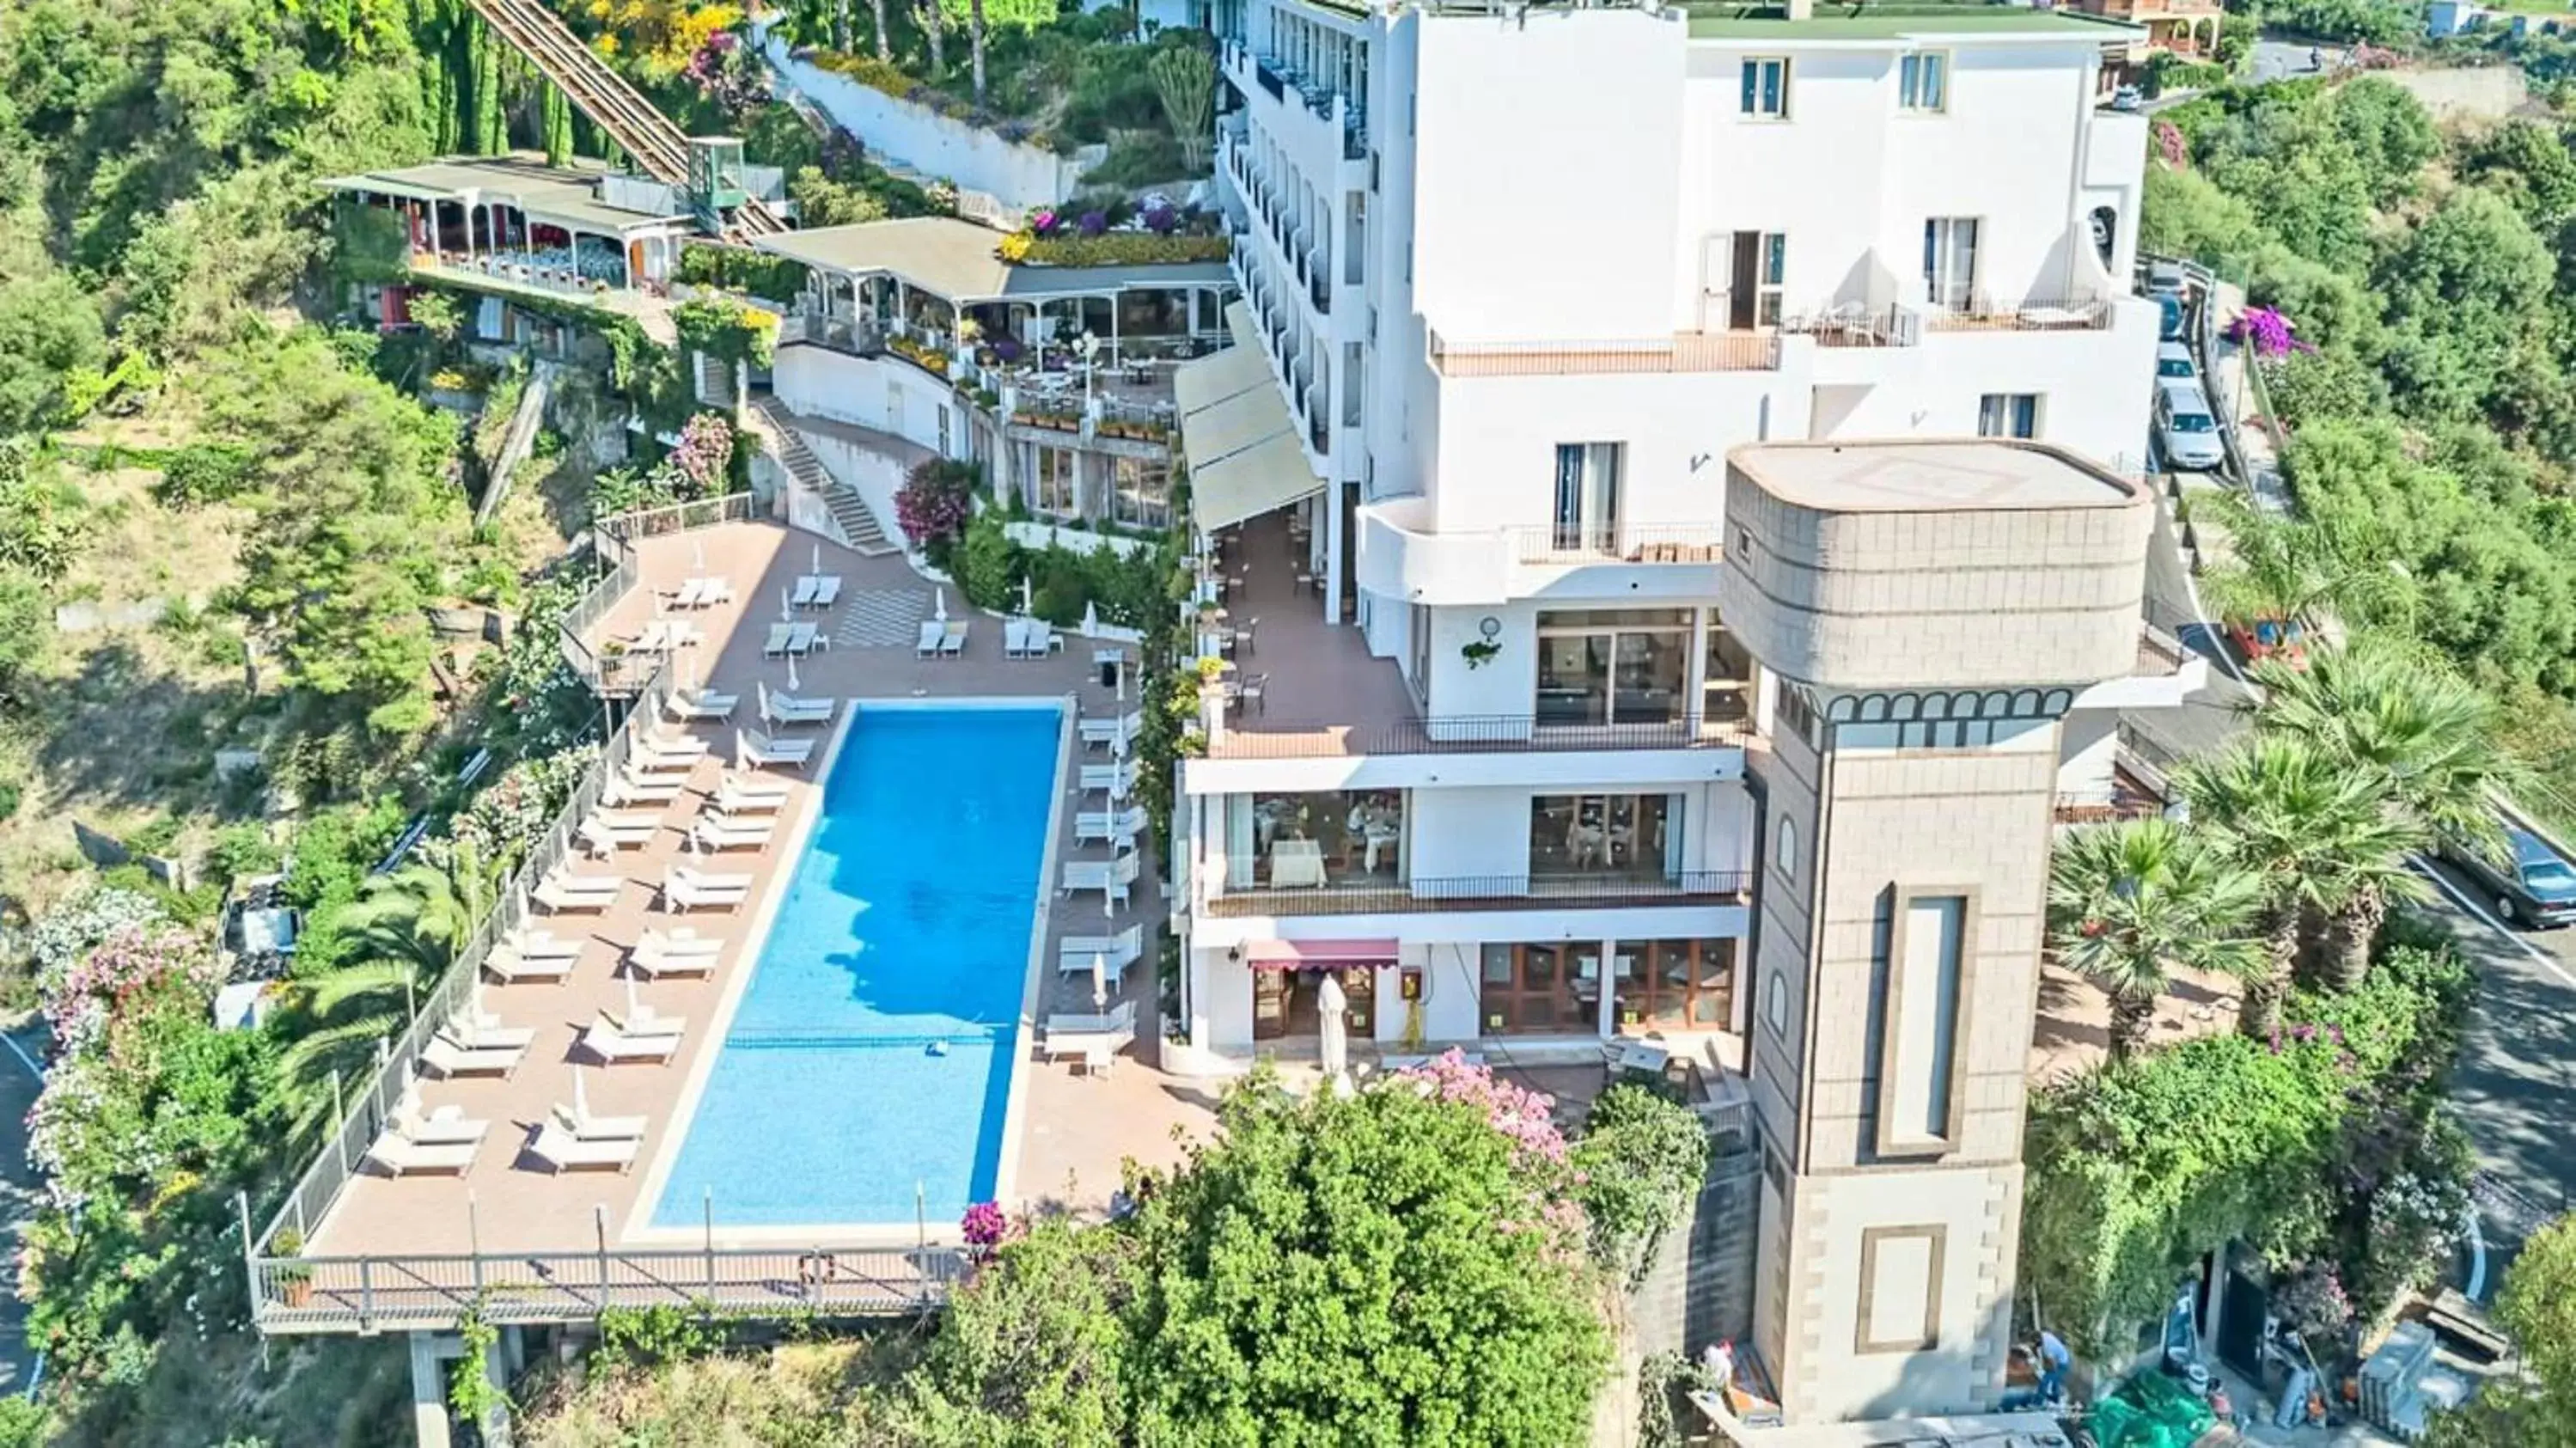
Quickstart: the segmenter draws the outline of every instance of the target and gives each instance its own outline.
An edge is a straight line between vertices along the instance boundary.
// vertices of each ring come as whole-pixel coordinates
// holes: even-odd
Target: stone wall
[[[1751,1330],[1760,1157],[1746,1137],[1732,1133],[1711,1139],[1711,1154],[1703,1183],[1683,1221],[1658,1244],[1645,1276],[1630,1298],[1630,1316],[1640,1354],[1675,1352],[1694,1358],[1712,1342],[1746,1340]]]

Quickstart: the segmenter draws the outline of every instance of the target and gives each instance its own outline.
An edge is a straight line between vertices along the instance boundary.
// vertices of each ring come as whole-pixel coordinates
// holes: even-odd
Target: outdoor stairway
[[[522,54],[654,178],[685,190],[690,182],[688,138],[591,51],[539,0],[470,0],[475,10],[496,34]],[[746,237],[782,233],[789,227],[757,197],[748,197],[733,215],[733,229]]]
[[[765,393],[753,398],[754,409],[776,443],[777,455],[795,482],[822,497],[852,549],[866,556],[880,556],[898,551],[886,536],[856,489],[830,474],[803,439],[794,414],[773,396]]]
[[[558,369],[553,363],[537,361],[520,397],[499,453],[492,463],[491,476],[474,518],[477,528],[488,523],[506,496],[515,469],[532,453]]]

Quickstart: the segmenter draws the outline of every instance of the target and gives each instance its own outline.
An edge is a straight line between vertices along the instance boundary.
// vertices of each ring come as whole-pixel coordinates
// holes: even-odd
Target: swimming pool
[[[650,1219],[654,1229],[699,1226],[710,1198],[716,1225],[745,1227],[914,1222],[917,1183],[929,1222],[953,1223],[969,1203],[993,1197],[1060,753],[1061,711],[1049,707],[860,707],[847,728],[814,825],[739,1001]]]

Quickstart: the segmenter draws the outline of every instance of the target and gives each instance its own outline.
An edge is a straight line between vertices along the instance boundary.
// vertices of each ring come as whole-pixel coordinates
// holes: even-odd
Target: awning
[[[1238,300],[1228,306],[1225,316],[1229,331],[1236,347],[1259,353],[1263,351],[1261,335],[1248,302]]]
[[[1398,942],[1392,938],[1312,941],[1254,941],[1245,946],[1246,963],[1253,969],[1290,969],[1330,966],[1341,967],[1362,965],[1392,967],[1398,962]]]
[[[1293,433],[1280,433],[1253,447],[1227,457],[1203,470],[1193,468],[1190,479],[1191,512],[1194,526],[1203,532],[1212,532],[1277,510],[1323,490],[1323,484],[1309,468],[1304,452]]]
[[[1272,380],[1268,362],[1259,350],[1235,346],[1218,353],[1181,364],[1174,374],[1174,394],[1177,411],[1184,416],[1241,394],[1257,386],[1268,386]]]
[[[1181,413],[1184,455],[1190,467],[1194,488],[1203,474],[1229,458],[1281,434],[1294,440],[1296,425],[1278,391],[1266,383],[1262,386],[1248,389],[1196,411]]]

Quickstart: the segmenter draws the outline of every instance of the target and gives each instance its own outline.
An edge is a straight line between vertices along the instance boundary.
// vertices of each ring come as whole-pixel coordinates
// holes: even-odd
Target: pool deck
[[[760,656],[767,625],[819,546],[825,570],[844,578],[840,603],[829,613],[830,648],[798,662],[799,696],[847,699],[1071,698],[1086,717],[1120,710],[1092,667],[1092,641],[1067,635],[1061,656],[1033,662],[1002,657],[1002,621],[968,609],[953,588],[945,592],[949,617],[973,622],[964,658],[942,662],[915,659],[916,625],[934,612],[934,586],[897,557],[865,558],[770,523],[737,523],[642,543],[643,586],[603,623],[603,633],[631,632],[653,613],[651,593],[698,573],[730,579],[741,601],[691,613],[707,642],[685,652],[687,666],[710,688],[743,696],[732,723],[694,728],[712,746],[649,844],[582,867],[628,881],[609,911],[554,916],[551,929],[587,940],[573,971],[560,983],[485,984],[482,1004],[506,1026],[534,1027],[537,1041],[510,1076],[423,1081],[422,1110],[451,1106],[492,1125],[465,1173],[390,1177],[371,1167],[354,1176],[305,1248],[313,1256],[587,1251],[599,1246],[668,1244],[669,1234],[646,1231],[652,1183],[674,1150],[686,1084],[700,1079],[721,1035],[713,1028],[757,956],[758,935],[783,892],[818,806],[820,772],[768,771],[794,786],[775,841],[761,850],[728,851],[703,867],[755,875],[748,905],[675,917],[664,914],[656,887],[731,754],[736,728],[757,729],[755,682],[785,687],[785,665]],[[1123,1159],[1166,1166],[1182,1159],[1181,1136],[1203,1135],[1211,1125],[1215,1086],[1159,1071],[1154,960],[1164,915],[1150,843],[1132,902],[1110,918],[1097,895],[1049,895],[1022,1052],[1014,1067],[1012,1121],[999,1174],[1007,1207],[1096,1215],[1119,1185]],[[624,952],[646,928],[685,923],[728,944],[711,977],[638,983],[636,993],[656,1011],[688,1022],[669,1064],[585,1065],[585,1094],[595,1115],[644,1115],[650,1124],[632,1169],[551,1173],[526,1147],[554,1104],[571,1102],[577,1035],[601,1010],[625,1007]],[[1034,1050],[1048,1013],[1093,1010],[1088,975],[1060,976],[1054,968],[1058,936],[1110,933],[1141,922],[1147,944],[1119,994],[1136,1003],[1140,1036],[1105,1077],[1088,1078]],[[872,1231],[715,1228],[714,1244],[878,1245],[915,1239],[913,1223]],[[1103,807],[1101,795],[1078,796],[1068,764],[1048,869],[1107,852],[1071,841],[1074,812]],[[954,1240],[955,1222],[929,1222],[931,1240]],[[1073,744],[1076,760],[1106,758]],[[812,728],[774,732],[830,738]]]

